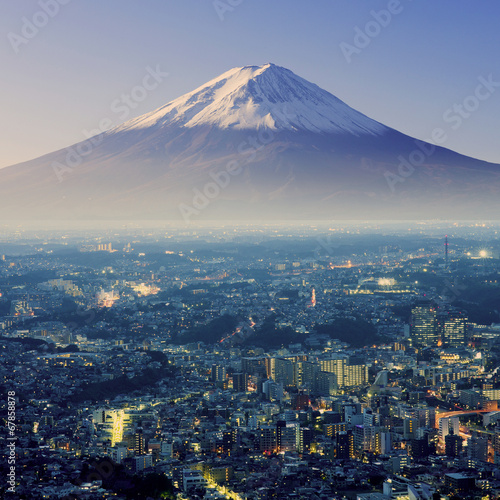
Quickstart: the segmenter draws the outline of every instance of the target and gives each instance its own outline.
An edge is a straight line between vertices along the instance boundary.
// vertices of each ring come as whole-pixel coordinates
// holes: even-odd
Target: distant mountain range
[[[174,220],[187,221],[210,220],[242,221],[253,220],[306,220],[497,219],[500,206],[500,165],[484,162],[417,140],[385,126],[353,109],[331,94],[282,67],[267,64],[233,69],[156,110],[129,121],[95,137],[36,159],[0,170],[0,220]]]

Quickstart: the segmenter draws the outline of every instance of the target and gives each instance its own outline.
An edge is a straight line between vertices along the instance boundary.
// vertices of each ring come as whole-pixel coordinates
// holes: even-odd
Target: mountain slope
[[[348,219],[497,218],[500,201],[500,167],[417,141],[377,122],[354,110],[332,95],[283,68],[267,64],[233,69],[154,111],[129,121],[94,138],[34,160],[0,170],[0,212],[3,220],[16,219],[72,220],[91,219],[158,219],[195,221],[202,219],[244,220],[255,219]]]
[[[167,124],[190,128],[207,125],[227,129],[255,129],[263,127],[275,130],[306,130],[314,132],[344,132],[356,134],[382,134],[388,129],[384,126],[351,108],[331,94],[317,86],[299,77],[287,69],[269,63],[263,66],[250,66],[232,69],[191,92],[186,94],[157,110],[130,121],[115,130],[116,132],[133,129],[160,126]]]

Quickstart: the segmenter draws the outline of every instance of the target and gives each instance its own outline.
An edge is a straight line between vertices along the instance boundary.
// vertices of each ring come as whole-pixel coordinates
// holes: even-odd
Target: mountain
[[[182,221],[215,220],[303,220],[338,219],[377,220],[441,218],[446,219],[496,219],[500,205],[500,166],[470,158],[440,147],[416,140],[385,126],[355,110],[328,92],[279,66],[268,64],[233,69],[154,111],[128,121],[108,131],[65,149],[0,170],[0,212],[3,220],[178,220]]]

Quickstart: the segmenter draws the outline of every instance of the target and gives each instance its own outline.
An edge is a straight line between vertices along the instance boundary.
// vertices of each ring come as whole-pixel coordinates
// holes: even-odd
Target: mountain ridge
[[[252,129],[262,126],[276,130],[308,130],[316,132],[382,133],[388,128],[351,108],[333,95],[282,67],[268,63],[262,66],[247,66],[234,68],[155,110],[128,121],[112,130],[120,131],[136,127],[160,126],[166,123],[187,127],[206,125],[214,125],[223,128]],[[332,110],[341,116],[332,116]],[[289,110],[294,109],[293,116]]]
[[[326,91],[283,68],[269,63],[262,66],[247,66],[232,69],[157,109],[67,148],[0,170],[0,214],[9,214],[14,206],[18,219],[69,220],[94,219],[157,219],[190,221],[200,219],[246,220],[251,219],[303,219],[486,218],[497,218],[500,200],[500,166],[467,157],[441,147],[418,141],[365,116]]]

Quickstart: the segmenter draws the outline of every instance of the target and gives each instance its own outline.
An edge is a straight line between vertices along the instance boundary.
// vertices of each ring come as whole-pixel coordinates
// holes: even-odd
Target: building
[[[295,383],[296,387],[300,388],[304,388],[313,389],[316,383],[317,376],[318,370],[318,365],[314,363],[307,361],[297,361],[294,366],[295,372]]]
[[[300,433],[300,440],[298,448],[298,452],[300,453],[309,452],[311,444],[314,440],[314,430],[308,427],[301,427],[299,431]]]
[[[296,385],[295,372],[294,360],[290,359],[282,358],[271,358],[271,374],[270,372],[271,377],[275,382],[282,383],[284,387],[291,387]]]
[[[126,447],[115,447],[111,449],[111,451],[110,455],[113,461],[118,464],[121,464],[125,458],[127,458],[128,452],[127,454],[128,451]]]
[[[272,380],[266,380],[262,385],[262,391],[266,396],[267,399],[271,401],[281,401],[284,395],[283,384],[275,382]]]
[[[347,366],[349,359],[347,356],[338,356],[330,359],[320,360],[320,368],[321,372],[326,372],[334,374],[337,385],[339,388],[344,386],[344,377],[345,367]]]
[[[463,439],[458,435],[454,435],[453,429],[449,429],[449,433],[445,438],[445,454],[449,457],[458,457],[462,450]]]
[[[346,430],[346,423],[344,422],[337,422],[339,423],[335,423],[325,424],[323,426],[323,431],[324,435],[331,438],[335,438],[339,433],[347,431]]]
[[[336,383],[338,388],[361,386],[367,384],[368,380],[368,367],[356,359],[355,358],[351,359],[347,356],[338,356],[328,359],[320,360],[320,368],[321,372],[333,373],[335,375]]]
[[[208,473],[208,477],[211,481],[216,483],[221,484],[225,483],[229,481],[233,478],[233,466],[219,466],[217,467],[210,467]]]
[[[483,462],[487,462],[488,458],[488,438],[485,436],[472,435],[468,440],[467,453],[468,457],[472,460]]]
[[[262,356],[257,357],[241,357],[241,371],[248,374],[253,375],[258,375],[256,374],[262,375],[266,374],[266,367],[268,364],[270,358]]]
[[[234,373],[233,376],[233,389],[237,392],[246,392],[247,390],[247,385],[246,374],[242,373]]]
[[[355,458],[354,449],[354,439],[352,431],[341,431],[337,434],[336,439],[336,444],[334,448],[334,454],[335,458],[339,459],[343,459],[347,460]]]
[[[226,370],[225,366],[215,365],[216,364],[212,365],[211,374],[211,380],[216,383],[219,382],[224,382],[226,379]]]
[[[386,429],[382,427],[376,426],[364,426],[363,450],[368,451],[375,454],[382,454],[382,438],[385,433]]]
[[[173,445],[172,441],[162,441],[161,443],[160,454],[162,458],[166,458],[168,459],[173,457]]]
[[[345,369],[344,380],[344,387],[352,387],[364,385],[368,384],[368,367],[363,364],[348,364]]]
[[[448,417],[446,418],[441,418],[439,421],[439,435],[442,440],[444,440],[451,430],[455,436],[459,436],[459,417]]]
[[[267,426],[260,428],[259,444],[261,452],[270,453],[275,453],[277,450],[277,431],[276,427]]]
[[[298,451],[300,444],[300,427],[299,422],[294,422],[278,421],[277,424],[276,434],[277,440],[277,448],[279,452],[288,451]]]
[[[437,315],[435,307],[429,302],[421,302],[414,306],[411,312],[410,334],[411,340],[413,345],[422,347],[425,346],[437,346],[439,342],[440,338],[437,321]]]
[[[200,470],[185,469],[182,473],[183,483],[183,490],[188,491],[193,488],[202,487],[206,486],[207,482]]]
[[[477,391],[473,390],[459,390],[459,402],[471,408],[478,409],[481,405],[481,404],[485,399],[484,395],[483,395]]]
[[[410,443],[409,451],[411,455],[414,459],[417,459],[425,457],[430,454],[429,446],[428,441],[428,437],[424,435],[424,437],[416,439],[412,439]]]
[[[143,429],[139,427],[136,431],[134,437],[134,451],[135,455],[141,455],[145,453],[145,445],[143,433]]]
[[[336,395],[338,390],[336,374],[322,371],[318,371],[316,378],[316,391],[320,394],[329,396]]]
[[[500,430],[497,430],[494,435],[493,439],[494,459],[494,463],[498,465],[500,465]]]
[[[475,488],[475,481],[474,477],[466,476],[460,473],[449,473],[445,475],[445,488],[451,492],[458,495],[468,493]]]
[[[153,463],[153,458],[151,454],[146,454],[148,455],[142,455],[133,457],[133,464],[134,472],[136,473],[141,471],[150,467],[152,467]]]
[[[467,319],[464,314],[458,311],[448,311],[440,321],[440,331],[443,344],[449,347],[462,347],[466,345],[467,323]]]

